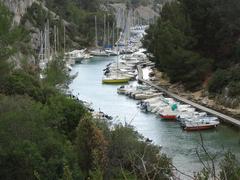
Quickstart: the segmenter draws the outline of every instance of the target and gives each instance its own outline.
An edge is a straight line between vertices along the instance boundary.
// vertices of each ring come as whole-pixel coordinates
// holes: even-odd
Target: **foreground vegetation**
[[[170,79],[172,83],[179,82],[184,84],[187,89],[193,90],[201,88],[203,86],[207,88],[212,95],[222,94],[226,97],[234,97],[235,99],[240,97],[240,78],[239,74],[240,70],[239,63],[240,48],[239,39],[240,38],[239,31],[240,27],[239,20],[240,1],[236,0],[231,1],[223,0],[213,0],[215,1],[201,0],[192,1],[190,0],[177,0],[166,4],[162,9],[161,16],[155,24],[150,27],[144,41],[144,46],[155,56],[151,59],[157,64],[158,69],[164,72]],[[240,101],[234,105],[239,104]]]

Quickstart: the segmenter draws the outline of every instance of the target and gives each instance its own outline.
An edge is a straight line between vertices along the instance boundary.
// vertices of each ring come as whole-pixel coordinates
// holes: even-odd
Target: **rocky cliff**
[[[3,2],[5,6],[9,8],[9,10],[13,13],[14,17],[14,23],[19,24],[21,20],[22,16],[23,17],[27,10],[27,8],[31,6],[36,0],[0,0],[1,1]]]

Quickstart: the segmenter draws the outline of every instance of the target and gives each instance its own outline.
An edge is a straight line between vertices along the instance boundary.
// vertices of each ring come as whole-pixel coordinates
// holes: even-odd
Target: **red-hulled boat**
[[[162,115],[161,113],[160,117],[161,119],[166,120],[176,120],[177,119],[176,115]]]
[[[207,123],[205,122],[200,123],[198,122],[191,122],[185,123],[184,130],[189,131],[195,131],[206,130],[215,128],[219,125],[219,121],[212,121]]]
[[[176,120],[177,118],[177,113],[171,109],[170,108],[167,108],[163,109],[163,110],[160,114],[160,118],[163,120]]]

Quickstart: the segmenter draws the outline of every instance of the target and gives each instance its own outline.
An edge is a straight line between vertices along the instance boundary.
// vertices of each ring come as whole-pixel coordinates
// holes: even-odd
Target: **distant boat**
[[[103,50],[92,50],[94,51],[90,51],[90,55],[95,56],[109,57],[110,55],[110,54]]]
[[[69,52],[65,53],[65,55],[64,59],[65,59],[71,62],[71,64],[81,63],[81,62],[84,58],[84,53],[86,50],[87,49],[83,49],[81,50],[76,50]]]
[[[111,49],[105,49],[105,52],[109,54],[109,56],[117,56],[119,54],[117,52]]]

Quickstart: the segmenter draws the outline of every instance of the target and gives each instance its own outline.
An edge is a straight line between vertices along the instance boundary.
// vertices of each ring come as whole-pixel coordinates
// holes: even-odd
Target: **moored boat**
[[[160,114],[160,118],[163,120],[177,120],[177,113],[173,107],[168,106],[167,108],[163,109],[163,110]]]
[[[201,121],[194,122],[188,121],[190,122],[185,122],[184,130],[189,131],[195,131],[206,130],[215,128],[221,123],[218,121],[213,121],[203,122],[205,121],[199,122]]]
[[[165,114],[164,116],[164,114],[160,114],[160,118],[163,120],[176,120],[176,115]]]
[[[126,77],[106,77],[102,79],[102,83],[105,84],[115,84],[124,83],[128,83],[130,79]]]
[[[109,57],[111,55],[109,54],[103,50],[92,50],[94,51],[90,51],[90,55],[95,56]]]

